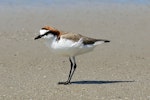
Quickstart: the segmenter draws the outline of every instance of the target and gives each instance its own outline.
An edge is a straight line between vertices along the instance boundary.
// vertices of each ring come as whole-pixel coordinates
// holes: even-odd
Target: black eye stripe
[[[49,31],[44,34],[47,35],[51,33],[50,31]]]
[[[57,35],[55,32],[49,30],[49,31],[42,35],[40,36],[42,37],[49,34],[54,35],[54,36]]]
[[[50,34],[50,31],[46,32],[45,34],[41,35],[42,37],[46,35]]]

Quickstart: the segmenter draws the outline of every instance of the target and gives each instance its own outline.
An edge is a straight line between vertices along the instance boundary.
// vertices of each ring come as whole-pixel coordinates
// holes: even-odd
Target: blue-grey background
[[[0,5],[15,5],[13,6],[18,5],[32,6],[35,5],[33,6],[40,5],[46,5],[48,6],[53,4],[60,5],[72,4],[72,5],[88,3],[94,4],[94,3],[98,4],[96,3],[107,3],[105,4],[112,3],[127,4],[143,4],[141,5],[146,4],[150,4],[150,0],[0,0]]]

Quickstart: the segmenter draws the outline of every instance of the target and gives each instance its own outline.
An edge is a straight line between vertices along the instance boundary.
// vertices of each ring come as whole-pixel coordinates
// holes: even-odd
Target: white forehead
[[[40,31],[40,35],[42,35],[49,31],[50,30],[41,29]]]

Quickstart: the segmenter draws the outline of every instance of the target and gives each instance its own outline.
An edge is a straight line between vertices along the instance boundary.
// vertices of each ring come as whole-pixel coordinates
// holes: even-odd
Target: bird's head
[[[40,29],[40,35],[38,35],[38,36],[34,38],[36,40],[42,38],[48,39],[53,38],[57,36],[59,36],[60,32],[56,29],[52,27],[48,26],[46,26]]]

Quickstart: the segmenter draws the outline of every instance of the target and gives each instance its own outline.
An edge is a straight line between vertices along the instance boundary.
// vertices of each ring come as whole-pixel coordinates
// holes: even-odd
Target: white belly
[[[82,43],[82,39],[77,42],[72,42],[74,41],[63,39],[58,40],[60,41],[54,41],[50,43],[51,42],[47,42],[48,47],[50,47],[52,52],[57,53],[55,54],[59,54],[65,56],[76,56],[87,52],[92,51],[95,46],[93,45],[83,45]]]
[[[53,47],[52,51],[57,54],[59,54],[65,56],[76,56],[87,52],[92,51],[94,47],[92,48],[93,47],[88,48],[90,47],[86,48],[88,47],[78,47],[74,48],[62,48],[54,49]]]

